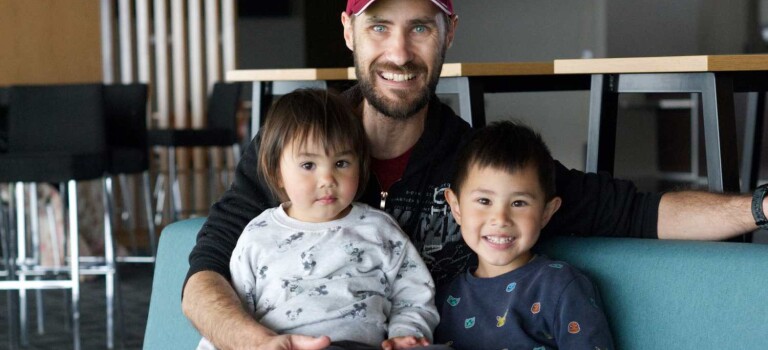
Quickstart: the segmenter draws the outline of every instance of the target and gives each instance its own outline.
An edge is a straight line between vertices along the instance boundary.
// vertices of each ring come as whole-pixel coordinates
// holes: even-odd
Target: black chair
[[[108,155],[107,176],[107,194],[111,204],[114,200],[111,176],[117,176],[121,187],[123,203],[121,217],[131,236],[132,256],[118,257],[118,261],[135,262],[154,262],[156,247],[156,231],[151,201],[151,195],[149,179],[149,151],[147,141],[147,126],[146,119],[148,108],[148,88],[146,84],[130,84],[128,85],[105,85],[104,92]],[[138,255],[134,226],[131,213],[133,208],[132,194],[125,175],[141,174],[142,189],[147,225],[150,254]]]
[[[235,163],[238,161],[239,155],[236,121],[236,117],[239,106],[241,89],[241,83],[215,83],[209,100],[206,129],[159,129],[149,130],[148,141],[150,146],[162,146],[168,148],[168,163],[169,175],[168,186],[171,197],[171,211],[172,221],[177,221],[182,212],[179,186],[177,176],[175,153],[176,147],[233,147]],[[164,194],[157,197],[159,201],[164,198]],[[157,213],[161,213],[161,206],[158,205]]]
[[[14,212],[16,232],[15,280],[0,281],[0,289],[19,290],[20,331],[22,343],[26,343],[26,290],[59,288],[71,290],[72,325],[74,348],[80,349],[79,279],[81,274],[95,274],[104,275],[107,283],[107,347],[113,348],[114,289],[119,286],[114,257],[114,244],[109,220],[105,220],[104,240],[105,258],[91,265],[86,257],[81,257],[78,248],[79,241],[77,207],[77,182],[102,178],[107,170],[108,164],[105,120],[104,113],[104,90],[102,84],[83,84],[79,85],[20,86],[10,88],[8,116],[8,147],[5,153],[0,154],[0,183],[10,183],[13,201],[10,206]],[[36,234],[26,227],[24,197],[24,187],[30,187],[30,199],[34,200],[36,192],[35,183],[59,183],[67,225],[66,239],[69,246],[68,268],[44,268],[28,255],[27,236]],[[105,206],[105,219],[111,215],[111,208],[107,200],[105,191],[103,198]],[[32,202],[30,206],[31,222],[34,229],[36,203]],[[67,276],[67,280],[57,279],[62,273]]]

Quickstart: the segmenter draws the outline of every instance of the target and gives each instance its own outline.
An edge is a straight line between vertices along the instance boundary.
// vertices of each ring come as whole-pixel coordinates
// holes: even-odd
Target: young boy
[[[445,194],[453,216],[460,225],[463,239],[478,256],[478,264],[439,290],[436,301],[442,319],[435,332],[435,344],[446,343],[457,349],[613,349],[612,337],[596,289],[586,277],[570,265],[530,253],[542,229],[560,206],[562,200],[555,195],[554,162],[541,137],[527,127],[511,122],[499,122],[480,130],[472,137],[459,155],[456,174],[452,187]]]

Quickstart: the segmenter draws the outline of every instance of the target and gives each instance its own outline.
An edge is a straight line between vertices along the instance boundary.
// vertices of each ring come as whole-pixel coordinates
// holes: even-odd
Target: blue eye
[[[421,25],[414,27],[413,31],[417,33],[423,33],[427,32],[427,27],[422,25]]]
[[[376,32],[384,32],[386,29],[386,27],[382,25],[374,25],[372,28],[373,31]]]

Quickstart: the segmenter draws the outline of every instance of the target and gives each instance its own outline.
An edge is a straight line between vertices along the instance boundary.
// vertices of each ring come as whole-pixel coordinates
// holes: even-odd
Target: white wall
[[[459,24],[454,46],[449,52],[446,61],[451,62],[515,61],[546,61],[558,58],[579,58],[587,51],[599,54],[604,51],[602,9],[604,5],[602,0],[577,1],[557,0],[485,0],[481,1],[453,1],[459,17]],[[588,92],[557,92],[553,93],[534,93],[486,95],[486,115],[489,122],[509,118],[522,119],[540,132],[549,144],[554,156],[567,166],[580,169],[584,168],[584,147],[587,128]]]

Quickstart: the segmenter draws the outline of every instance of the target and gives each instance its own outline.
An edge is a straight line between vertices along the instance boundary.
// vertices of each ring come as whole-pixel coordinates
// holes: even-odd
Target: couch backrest
[[[694,242],[607,238],[574,238],[558,237],[541,245],[540,250],[551,257],[569,262],[583,271],[597,284],[602,296],[618,349],[758,349],[768,349],[768,245],[713,242]],[[197,218],[176,223],[165,227],[160,239],[146,332],[144,340],[144,349],[191,349],[197,345],[200,335],[183,315],[180,306],[181,289],[188,267],[188,256],[204,219]]]
[[[618,349],[768,349],[768,257],[768,246],[758,244],[649,240],[618,238],[561,238],[543,244],[543,251],[551,257],[569,262],[583,271],[595,282],[601,294]]]

